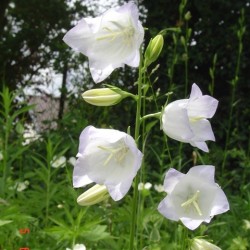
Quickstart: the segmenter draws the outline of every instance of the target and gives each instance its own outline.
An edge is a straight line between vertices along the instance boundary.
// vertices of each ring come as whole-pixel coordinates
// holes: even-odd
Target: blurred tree
[[[79,3],[82,1],[74,1],[74,5],[66,4],[73,1],[61,0],[48,0],[44,1],[36,0],[5,0],[1,1],[0,24],[0,33],[1,37],[0,46],[0,61],[2,62],[0,66],[0,75],[1,83],[7,84],[11,89],[15,89],[19,85],[27,84],[32,77],[41,69],[52,67],[58,72],[62,73],[64,68],[65,62],[69,60],[71,51],[68,48],[62,41],[64,34],[72,25],[72,21],[76,14],[80,15],[86,12],[86,7]]]

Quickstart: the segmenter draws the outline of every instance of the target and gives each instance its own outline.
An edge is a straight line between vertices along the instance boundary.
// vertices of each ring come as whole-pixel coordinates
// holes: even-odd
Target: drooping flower
[[[138,18],[138,9],[134,2],[129,2],[118,8],[112,8],[96,18],[83,18],[77,25],[67,32],[63,39],[71,48],[84,54],[89,58],[89,66],[92,77],[95,82],[101,82],[111,74],[113,70],[126,64],[133,67],[138,67],[140,58],[139,49],[144,37],[144,30]]]
[[[73,187],[82,187],[93,182],[101,185],[105,185],[112,199],[116,201],[122,199],[128,191],[131,186],[133,179],[136,175],[141,165],[142,158],[142,154],[138,149],[134,140],[130,135],[120,131],[112,129],[99,129],[92,126],[88,126],[81,132],[80,139],[79,151],[77,155],[78,158],[74,167],[73,176]]]
[[[192,240],[191,249],[192,250],[220,250],[222,249],[217,246],[211,243],[206,240],[200,238],[196,238]]]
[[[164,132],[171,138],[182,142],[189,143],[193,146],[198,148],[206,152],[209,151],[205,141],[210,140],[215,142],[215,138],[212,130],[211,125],[207,118],[212,118],[216,110],[218,105],[218,101],[214,98],[210,96],[206,95],[202,95],[202,92],[196,84],[193,84],[191,93],[189,99],[184,99],[178,100],[168,104],[165,108],[162,115],[162,127]]]
[[[194,230],[203,222],[209,223],[213,216],[219,214],[223,213],[229,210],[229,204],[225,194],[214,180],[215,167],[210,165],[199,165],[191,168],[187,174],[183,174],[176,170],[171,168],[166,174],[164,182],[164,189],[168,194],[166,198],[162,200],[158,207],[158,210],[162,215],[171,220],[176,221],[180,220],[187,228]]]

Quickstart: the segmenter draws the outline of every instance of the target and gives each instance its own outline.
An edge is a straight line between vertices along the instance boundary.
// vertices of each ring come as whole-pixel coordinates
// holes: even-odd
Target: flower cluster
[[[92,205],[107,199],[109,196],[115,201],[122,199],[128,192],[137,173],[141,166],[143,155],[137,146],[137,142],[129,134],[113,129],[96,128],[88,125],[81,133],[78,153],[73,172],[73,186],[77,188],[86,186],[93,183],[92,187],[79,196],[77,200],[78,204],[85,206]],[[118,8],[114,8],[95,18],[84,18],[64,36],[63,40],[71,47],[87,56],[89,60],[89,67],[93,80],[97,83],[104,80],[117,68],[126,64],[133,67],[138,67],[140,63],[140,48],[143,41],[144,31],[139,19],[137,6],[132,1]],[[214,181],[215,167],[210,165],[199,165],[191,168],[185,175],[172,168],[167,171],[163,185],[155,185],[155,189],[159,192],[167,192],[167,197],[161,201],[158,207],[159,212],[168,219],[175,221],[180,220],[189,230],[194,230],[203,222],[209,223],[213,216],[226,212],[230,208],[227,199],[223,191]],[[170,138],[189,144],[205,152],[209,151],[206,141],[216,141],[211,125],[208,120],[214,116],[219,102],[214,97],[203,95],[198,85],[193,83],[190,98],[177,100],[165,106],[160,114],[162,131]],[[90,104],[98,106],[108,106],[115,105],[127,96],[134,96],[117,88],[90,89],[82,94],[83,99]],[[163,35],[159,34],[151,40],[144,54],[145,59],[142,64],[144,70],[159,57],[164,43]],[[192,249],[204,249],[199,246],[211,247],[211,243],[196,239],[193,244]],[[149,183],[140,183],[138,187],[139,191],[148,190],[153,186]],[[63,165],[53,159],[52,165]],[[133,98],[137,101],[142,96]],[[147,117],[158,117],[151,114]]]
[[[22,143],[23,146],[25,146],[37,140],[41,137],[36,131],[37,130],[35,130],[33,125],[27,124],[26,127],[25,131],[24,129],[23,137],[24,141]]]

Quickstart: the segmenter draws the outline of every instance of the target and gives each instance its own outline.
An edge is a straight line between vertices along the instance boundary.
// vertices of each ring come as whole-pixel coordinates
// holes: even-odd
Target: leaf
[[[2,226],[6,224],[12,223],[14,221],[10,220],[0,220],[0,226]]]

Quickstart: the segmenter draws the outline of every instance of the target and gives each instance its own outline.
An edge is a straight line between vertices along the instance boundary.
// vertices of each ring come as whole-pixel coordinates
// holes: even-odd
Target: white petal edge
[[[192,100],[198,98],[202,96],[202,93],[200,89],[196,83],[193,83],[191,90],[190,98],[188,99]]]
[[[169,219],[174,221],[178,221],[179,220],[179,216],[176,212],[175,206],[174,205],[171,199],[171,195],[168,195],[167,197],[162,200],[158,206],[157,210],[165,217]]]
[[[222,190],[219,186],[215,196],[213,204],[213,207],[211,211],[211,216],[223,213],[229,210],[229,203],[227,198],[223,190]]]
[[[194,230],[200,226],[200,224],[204,221],[202,220],[195,220],[191,218],[183,217],[184,218],[180,218],[181,222],[188,228],[191,230]]]
[[[195,118],[199,117],[202,118],[212,118],[214,115],[218,106],[218,100],[210,96],[206,95],[205,95],[195,99],[190,99],[188,105],[188,114],[190,118],[194,117]]]
[[[213,184],[214,184],[215,167],[211,165],[199,165],[191,168],[187,173],[187,175],[194,176],[195,178],[202,179],[204,181],[209,182]]]
[[[167,171],[164,181],[164,190],[169,194],[173,191],[176,185],[177,185],[181,178],[185,176],[186,175],[172,168],[171,168]]]
[[[196,142],[198,141],[195,142],[191,141],[190,144],[194,147],[196,147],[203,151],[207,153],[209,152],[209,150],[206,143],[204,142]]]

